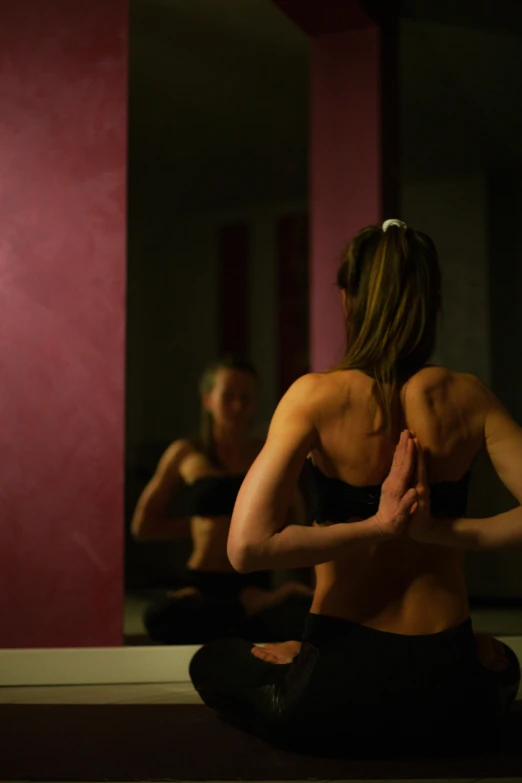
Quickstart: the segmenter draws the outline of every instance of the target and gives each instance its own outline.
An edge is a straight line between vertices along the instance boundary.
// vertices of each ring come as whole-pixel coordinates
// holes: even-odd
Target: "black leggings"
[[[243,575],[235,573],[213,573],[197,571],[187,571],[181,586],[195,587],[199,593],[179,598],[168,597],[148,607],[144,616],[144,624],[151,639],[159,643],[176,645],[203,644],[218,638],[241,637],[257,642],[285,641],[289,633],[295,638],[301,638],[312,599],[302,596],[292,596],[280,604],[248,617],[239,599],[240,590],[252,586],[268,589],[270,582],[270,574],[266,572]]]
[[[507,713],[516,695],[520,680],[520,666],[512,649],[504,647],[510,665],[503,672],[490,672],[480,664],[470,619],[457,628],[431,635],[407,636],[378,631],[340,619],[309,614],[301,651],[291,664],[281,665],[264,662],[251,655],[252,644],[241,638],[215,640],[201,648],[190,662],[190,676],[203,701],[228,721],[275,744],[301,751],[350,750],[350,744],[370,743],[414,743],[417,748],[425,738],[437,742],[454,739],[462,746],[465,732],[471,738],[483,731],[491,731]]]

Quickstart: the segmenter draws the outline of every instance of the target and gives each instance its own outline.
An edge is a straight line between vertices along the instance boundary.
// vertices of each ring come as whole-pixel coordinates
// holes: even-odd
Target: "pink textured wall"
[[[0,291],[2,466],[0,473],[0,647],[104,646],[121,644],[123,609],[123,547],[125,236],[127,57],[127,0],[20,0],[3,4],[0,39]]]
[[[334,286],[340,254],[349,239],[362,227],[381,220],[381,57],[380,50],[381,34],[378,27],[370,27],[317,37],[311,41],[311,184],[310,197],[311,235],[311,370],[319,371],[341,360],[344,348],[344,331],[339,292]]]

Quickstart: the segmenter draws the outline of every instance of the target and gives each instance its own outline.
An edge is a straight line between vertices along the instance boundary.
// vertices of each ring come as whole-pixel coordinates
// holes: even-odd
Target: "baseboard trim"
[[[189,682],[189,662],[199,646],[145,646],[141,647],[44,649],[22,649],[0,650],[0,686],[36,686],[126,684],[133,683]]]
[[[0,686],[47,686],[139,684],[189,681],[189,662],[200,646],[145,646],[141,647],[99,648],[33,649],[0,650]],[[498,638],[510,646],[522,663],[522,636],[503,636]]]

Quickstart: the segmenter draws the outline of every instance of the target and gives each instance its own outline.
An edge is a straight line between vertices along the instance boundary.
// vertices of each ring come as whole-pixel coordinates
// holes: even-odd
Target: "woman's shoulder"
[[[282,410],[299,411],[314,421],[317,425],[342,412],[358,407],[360,400],[365,399],[371,394],[372,380],[359,371],[353,370],[334,370],[329,372],[309,373],[302,376],[291,385],[280,404]]]
[[[280,403],[283,408],[297,408],[310,410],[318,404],[324,402],[325,397],[332,393],[333,385],[330,373],[308,373],[301,376],[293,382],[284,395]]]
[[[372,393],[375,382],[370,376],[357,369],[335,369],[322,372],[309,373],[300,377],[288,390],[287,395],[294,401],[302,401],[311,406],[318,404],[322,406],[329,401],[333,403],[341,400],[345,403],[356,400],[362,397],[366,399]]]
[[[178,475],[181,468],[185,461],[191,454],[195,453],[193,447],[188,439],[179,439],[171,443],[163,453],[157,465],[155,473],[155,478],[160,481]]]
[[[186,458],[186,457],[199,451],[197,446],[196,439],[186,438],[178,439],[171,443],[162,456],[162,462],[169,463],[177,462],[178,464]]]
[[[404,386],[409,391],[416,391],[427,394],[456,395],[487,396],[489,392],[488,388],[476,375],[461,372],[439,365],[427,365],[410,377]]]
[[[421,422],[438,422],[437,426],[446,432],[446,429],[458,431],[465,424],[469,432],[479,433],[483,430],[484,420],[491,403],[491,393],[487,386],[474,374],[458,372],[442,366],[431,366],[424,368],[410,378],[403,388],[403,405],[411,421],[415,422],[414,428],[423,426]]]
[[[302,402],[311,405],[317,402],[323,403],[327,399],[334,399],[340,394],[345,402],[365,399],[373,394],[375,382],[370,376],[358,370],[347,369],[324,372],[306,374],[297,379],[289,388],[285,396],[294,403]],[[490,390],[476,375],[456,371],[441,365],[427,365],[413,375],[402,385],[409,398],[418,394],[423,396],[460,397],[487,400],[491,394]]]
[[[310,372],[298,378],[290,387],[287,393],[296,397],[301,396],[308,398],[310,394],[327,394],[352,386],[371,383],[371,379],[359,370],[346,369],[334,369],[321,372]]]

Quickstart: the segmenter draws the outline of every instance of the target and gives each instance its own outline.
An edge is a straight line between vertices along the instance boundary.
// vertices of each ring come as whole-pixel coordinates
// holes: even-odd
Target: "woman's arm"
[[[416,540],[448,547],[470,551],[489,551],[507,549],[522,549],[522,509],[520,506],[512,510],[492,517],[475,519],[471,518],[459,518],[455,519],[441,518],[434,519],[431,528],[427,533],[415,536]]]
[[[417,442],[417,491],[419,499],[418,509],[412,524],[410,534],[418,540],[466,550],[493,550],[522,548],[522,455],[522,429],[514,420],[497,399],[488,391],[488,407],[484,424],[485,447],[497,474],[503,483],[520,504],[514,509],[491,517],[479,519],[465,518],[450,519],[432,518],[429,511],[429,494],[427,482],[426,466],[422,450]]]
[[[314,411],[320,403],[317,376],[307,375],[295,382],[282,399],[274,415],[266,443],[246,477],[238,496],[232,518],[228,542],[228,556],[235,569],[241,572],[269,569],[307,567],[330,561],[345,549],[381,541],[385,538],[405,533],[415,499],[415,490],[407,490],[414,461],[414,447],[412,438],[406,435],[401,438],[390,474],[383,487],[379,512],[366,521],[345,523],[324,527],[306,527],[287,523],[289,510],[297,487],[299,475],[306,457],[317,444],[318,437],[314,421]]]
[[[193,449],[187,441],[176,441],[165,452],[159,463],[155,474],[144,490],[138,501],[131,524],[131,531],[134,537],[140,541],[172,540],[190,536],[190,518],[176,518],[168,516],[168,510],[174,491],[181,481],[180,472],[181,463]]]

